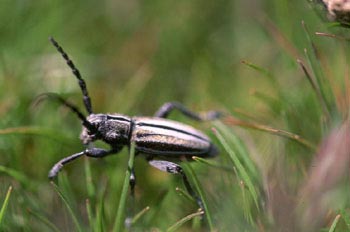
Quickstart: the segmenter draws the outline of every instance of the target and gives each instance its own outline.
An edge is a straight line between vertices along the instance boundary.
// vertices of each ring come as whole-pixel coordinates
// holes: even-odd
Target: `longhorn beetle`
[[[150,165],[164,172],[181,175],[185,186],[190,195],[195,199],[199,207],[204,210],[202,200],[196,194],[192,188],[181,166],[168,160],[182,161],[185,158],[189,159],[193,156],[203,157],[201,158],[213,157],[218,154],[218,150],[206,135],[190,126],[174,121],[166,119],[166,118],[172,110],[176,109],[186,116],[194,120],[201,121],[213,120],[219,118],[221,114],[216,111],[211,111],[201,114],[194,113],[181,104],[176,102],[172,102],[166,103],[155,113],[154,117],[131,117],[120,114],[109,114],[93,113],[91,102],[85,82],[80,73],[71,60],[59,44],[50,36],[51,42],[63,57],[77,79],[83,95],[83,102],[88,115],[87,117],[75,106],[56,94],[50,93],[43,94],[54,99],[67,107],[78,116],[82,123],[83,128],[80,137],[81,141],[87,148],[82,151],[64,158],[55,164],[50,171],[48,177],[52,179],[57,176],[64,165],[84,155],[89,157],[98,158],[102,158],[109,155],[118,153],[124,146],[130,147],[131,142],[135,144],[135,155],[140,154],[144,154]],[[95,140],[101,140],[112,147],[108,150],[91,146]],[[134,189],[136,181],[134,169],[132,167],[130,179],[131,196],[134,197]]]

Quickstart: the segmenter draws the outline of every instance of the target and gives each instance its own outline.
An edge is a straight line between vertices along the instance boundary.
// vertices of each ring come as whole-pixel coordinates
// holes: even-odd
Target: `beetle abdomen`
[[[136,117],[133,118],[134,122],[132,136],[131,140],[134,142],[138,151],[149,154],[169,156],[175,157],[183,155],[184,156],[190,156],[194,155],[204,157],[214,156],[218,153],[217,150],[206,135],[190,126],[170,120],[159,118]]]

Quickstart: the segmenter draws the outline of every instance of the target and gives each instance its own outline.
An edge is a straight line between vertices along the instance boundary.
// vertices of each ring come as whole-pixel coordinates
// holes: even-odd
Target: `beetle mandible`
[[[162,171],[174,174],[181,174],[186,188],[189,193],[196,201],[199,207],[204,210],[201,199],[196,194],[192,188],[181,166],[168,160],[180,161],[184,159],[191,159],[192,155],[204,158],[217,156],[218,152],[216,147],[206,135],[190,126],[166,118],[172,110],[176,109],[186,116],[194,120],[201,121],[213,120],[220,117],[221,113],[217,111],[210,111],[200,114],[191,111],[181,104],[177,102],[170,102],[166,103],[157,111],[153,117],[131,117],[120,114],[109,114],[93,113],[91,102],[85,82],[80,73],[72,61],[59,44],[50,36],[51,42],[63,57],[77,79],[83,95],[83,102],[88,115],[87,117],[75,106],[58,95],[51,93],[46,93],[45,95],[58,101],[67,107],[77,115],[82,122],[83,127],[80,136],[81,141],[87,148],[80,152],[69,156],[62,159],[53,166],[48,175],[50,179],[56,177],[64,165],[84,155],[89,157],[98,158],[102,158],[109,155],[118,153],[124,146],[130,147],[131,142],[135,144],[135,155],[140,154],[144,154],[150,165]],[[101,140],[112,147],[108,150],[91,146],[92,143],[97,140]],[[131,195],[134,196],[134,189],[136,181],[134,170],[132,168],[130,180]]]

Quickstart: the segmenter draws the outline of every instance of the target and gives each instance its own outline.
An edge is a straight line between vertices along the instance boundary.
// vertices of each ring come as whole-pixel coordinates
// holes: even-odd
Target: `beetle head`
[[[83,123],[83,128],[81,133],[80,138],[83,144],[88,144],[96,140],[102,140],[107,143],[113,146],[117,145],[119,146],[123,145],[127,143],[130,130],[130,122],[128,121],[118,119],[118,117],[114,117],[117,115],[99,114],[91,114],[85,119],[93,128],[86,127]]]

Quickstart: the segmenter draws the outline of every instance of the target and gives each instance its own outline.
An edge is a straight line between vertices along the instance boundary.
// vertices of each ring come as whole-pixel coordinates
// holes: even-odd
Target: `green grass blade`
[[[95,226],[94,231],[97,232],[101,232],[105,231],[104,214],[104,196],[102,196],[98,203],[96,207],[96,213]]]
[[[57,132],[56,130],[49,129],[44,127],[32,126],[23,126],[21,127],[14,127],[2,129],[0,129],[0,135],[28,135],[45,136],[56,140],[63,141],[67,140],[67,136],[65,134]]]
[[[10,196],[12,191],[12,187],[11,185],[8,189],[8,190],[6,194],[4,202],[0,210],[0,228],[2,227],[2,223],[5,213],[6,210],[9,202]]]
[[[311,75],[302,61],[298,59],[297,62],[299,64],[303,71],[312,88],[316,95],[324,113],[326,115],[329,117],[329,113],[327,107],[327,105],[325,101],[324,97],[320,91],[320,90]]]
[[[188,177],[190,178],[195,190],[198,194],[202,201],[205,213],[204,217],[205,216],[206,217],[209,228],[210,231],[214,231],[214,229],[212,217],[210,212],[208,206],[204,192],[199,182],[197,177],[196,177],[195,173],[190,165],[191,164],[182,164],[182,166],[187,176]]]
[[[218,121],[219,122],[214,122],[214,125],[223,133],[224,137],[228,139],[234,147],[236,151],[240,156],[242,160],[246,166],[250,174],[256,178],[259,176],[258,172],[255,165],[251,159],[246,148],[243,144],[241,140],[237,137],[238,136],[228,129],[225,125]]]
[[[329,232],[334,232],[338,222],[339,222],[339,220],[341,216],[342,215],[338,214],[333,221],[331,226],[329,230]]]
[[[323,71],[322,70],[322,66],[320,62],[319,53],[311,37],[311,35],[304,21],[302,21],[302,25],[307,39],[312,49],[311,57],[310,55],[305,48],[305,52],[306,56],[314,74],[315,75],[318,87],[319,88],[326,105],[327,111],[328,111],[327,116],[332,114],[336,112],[335,107],[336,106],[333,92],[331,88],[330,89],[330,84],[329,82],[324,75]]]
[[[10,128],[0,129],[0,135],[20,134],[40,135],[46,135],[51,134],[50,132],[54,133],[53,132],[53,131],[46,130],[45,128],[30,126],[25,126],[21,127],[14,127]]]
[[[190,194],[184,190],[178,187],[175,188],[177,189],[175,189],[177,193],[189,201],[195,204],[196,202],[194,198],[190,196]]]
[[[51,182],[55,190],[58,194],[66,206],[75,226],[77,231],[81,232],[83,231],[75,214],[67,199],[56,184],[53,182]]]
[[[95,224],[94,222],[94,218],[92,210],[90,201],[88,200],[90,199],[86,199],[85,203],[86,205],[86,209],[88,218],[89,226],[90,228],[94,228]],[[95,231],[94,229],[93,231]]]
[[[176,231],[179,228],[185,223],[190,220],[196,217],[203,215],[204,212],[202,211],[198,212],[197,212],[189,215],[176,222],[176,223],[171,226],[165,231],[170,232]]]
[[[217,137],[221,143],[231,159],[233,163],[237,169],[240,176],[240,177],[246,185],[254,201],[257,208],[259,209],[258,199],[258,195],[253,183],[251,179],[246,170],[238,158],[236,153],[231,149],[227,142],[222,135],[218,130],[214,129],[214,131]]]
[[[232,167],[224,166],[220,164],[219,164],[216,162],[212,161],[202,158],[195,156],[192,157],[193,160],[203,164],[207,165],[211,167],[217,168],[221,170],[227,171],[228,172],[232,172],[234,171]]]
[[[51,222],[46,218],[43,216],[30,210],[29,209],[29,213],[32,215],[44,224],[52,230],[50,231],[59,232],[61,231]]]
[[[270,79],[274,78],[273,77],[273,76],[270,71],[257,65],[252,63],[245,60],[242,60],[241,63],[255,70],[265,76],[269,78]]]
[[[131,224],[135,224],[142,216],[150,210],[150,208],[151,207],[147,206],[134,216],[131,222]]]
[[[12,177],[22,184],[26,186],[28,186],[28,183],[33,183],[33,180],[29,181],[27,177],[18,171],[7,167],[3,166],[0,165],[0,172],[6,173],[8,175]]]
[[[118,232],[122,231],[122,226],[124,221],[125,207],[127,199],[127,194],[129,186],[129,181],[131,173],[131,171],[133,167],[135,152],[135,144],[131,144],[131,146],[129,156],[128,166],[126,171],[123,185],[118,208],[114,226],[113,228],[113,232]]]
[[[91,199],[95,199],[95,193],[96,193],[94,185],[92,179],[91,169],[89,159],[88,157],[84,157],[84,163],[86,179],[86,184],[88,196]]]
[[[349,232],[350,230],[350,215],[345,211],[347,210],[342,209],[341,208],[340,213],[348,229]]]

